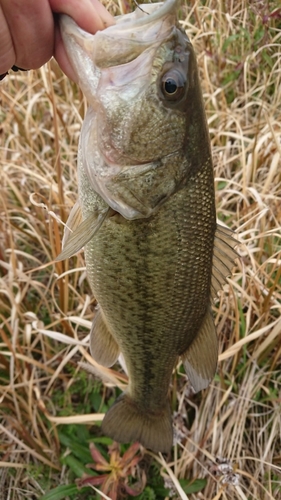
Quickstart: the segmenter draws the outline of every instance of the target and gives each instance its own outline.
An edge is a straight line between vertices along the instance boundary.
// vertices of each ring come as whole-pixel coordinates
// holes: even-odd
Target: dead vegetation
[[[237,267],[215,306],[221,350],[218,373],[210,388],[202,394],[193,396],[179,366],[175,373],[171,388],[172,402],[175,411],[176,442],[171,456],[166,461],[160,456],[153,459],[161,465],[160,472],[176,498],[211,500],[281,499],[281,415],[280,410],[281,368],[281,238],[280,231],[281,207],[281,11],[277,1],[193,1],[182,9],[181,23],[190,36],[197,52],[214,156],[218,217],[236,231],[242,243]],[[89,424],[101,420],[102,406],[115,387],[122,387],[126,381],[124,374],[94,366],[94,370],[105,382],[99,389],[102,400],[101,413],[82,411],[88,407],[90,387],[76,399],[72,390],[77,380],[85,381],[85,372],[77,363],[82,360],[94,364],[87,351],[87,338],[95,305],[87,281],[82,253],[66,262],[52,262],[59,252],[63,224],[77,196],[76,167],[77,144],[86,104],[81,92],[60,71],[55,62],[51,62],[39,71],[11,74],[1,83],[0,230],[0,408],[1,455],[0,497],[16,500],[39,498],[53,486],[68,483],[68,470],[60,461],[61,447],[57,425]],[[178,481],[183,478],[207,478],[206,486],[199,492],[186,495]]]

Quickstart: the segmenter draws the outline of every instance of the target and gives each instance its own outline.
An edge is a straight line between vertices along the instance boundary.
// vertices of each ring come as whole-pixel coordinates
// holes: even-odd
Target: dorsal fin
[[[233,237],[233,233],[230,229],[219,224],[217,224],[217,228],[215,233],[214,246],[213,260],[212,275],[211,285],[212,291],[212,296],[216,297],[218,291],[222,289],[227,280],[226,278],[230,275],[235,262],[234,262],[238,255],[234,247],[240,243]]]

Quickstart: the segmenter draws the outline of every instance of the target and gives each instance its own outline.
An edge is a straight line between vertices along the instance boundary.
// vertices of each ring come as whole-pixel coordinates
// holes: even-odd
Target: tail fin
[[[171,412],[168,402],[157,414],[140,409],[128,395],[122,394],[108,411],[102,423],[102,430],[106,435],[119,442],[125,443],[133,441],[139,442],[145,447],[157,452],[161,451],[167,453],[170,451],[173,441],[173,434]]]

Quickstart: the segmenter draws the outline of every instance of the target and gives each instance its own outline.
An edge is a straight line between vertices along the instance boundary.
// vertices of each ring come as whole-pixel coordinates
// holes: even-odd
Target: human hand
[[[79,26],[89,32],[94,33],[114,23],[114,19],[98,0],[0,0],[0,75],[6,72],[14,65],[26,69],[35,69],[40,67],[54,55],[62,69],[69,77],[75,80],[75,74],[65,52],[57,23],[52,13],[64,13],[72,17]]]

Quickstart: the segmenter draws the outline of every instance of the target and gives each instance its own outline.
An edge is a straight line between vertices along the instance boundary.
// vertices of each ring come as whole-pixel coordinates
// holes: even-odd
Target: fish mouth
[[[87,90],[81,77],[84,73],[83,62],[85,62],[85,54],[88,54],[87,69],[87,77],[95,80],[94,69],[91,65],[98,69],[124,64],[136,58],[137,56],[156,43],[159,44],[167,37],[176,21],[176,11],[179,0],[167,0],[164,2],[147,4],[143,4],[131,13],[115,17],[116,23],[93,35],[85,31],[78,26],[73,19],[66,15],[60,15],[60,28],[65,47],[69,58],[77,75],[81,87],[88,99]]]
[[[124,30],[126,24],[128,29],[130,29],[148,25],[148,24],[153,23],[170,14],[174,12],[179,4],[179,0],[167,0],[164,2],[157,2],[146,4],[137,5],[136,9],[132,14],[127,14],[124,20],[124,16],[120,16],[120,23],[124,24],[123,28]],[[119,15],[116,19],[116,24],[119,24]]]

